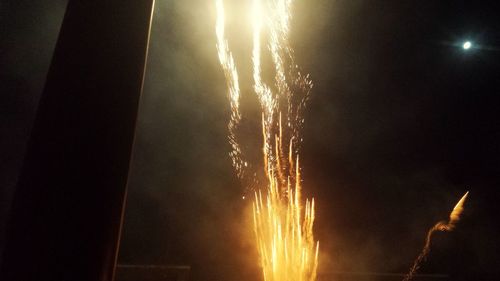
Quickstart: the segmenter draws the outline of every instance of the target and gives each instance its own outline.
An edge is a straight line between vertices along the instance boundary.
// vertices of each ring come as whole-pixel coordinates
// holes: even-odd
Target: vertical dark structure
[[[0,280],[5,281],[112,280],[118,245],[128,172],[139,100],[142,87],[153,6],[153,0],[70,0],[67,9],[39,107],[13,204]]]

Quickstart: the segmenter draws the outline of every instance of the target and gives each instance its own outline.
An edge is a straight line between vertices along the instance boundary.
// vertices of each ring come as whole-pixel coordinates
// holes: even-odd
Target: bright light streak
[[[216,0],[216,10],[217,14],[216,21],[216,34],[217,42],[216,46],[218,51],[219,60],[222,67],[223,68],[227,83],[231,112],[230,120],[228,125],[229,135],[229,142],[232,148],[230,155],[235,169],[239,178],[243,178],[244,167],[248,166],[247,162],[243,159],[242,151],[236,137],[236,130],[241,119],[241,115],[239,107],[240,101],[240,90],[238,74],[232,54],[229,49],[228,43],[225,37],[225,19],[224,6],[222,0]]]

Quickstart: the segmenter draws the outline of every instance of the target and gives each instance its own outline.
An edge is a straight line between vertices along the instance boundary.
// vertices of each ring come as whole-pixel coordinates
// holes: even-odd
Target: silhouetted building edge
[[[128,173],[140,96],[142,89],[154,0],[109,0],[105,1],[97,0],[82,1],[70,0],[65,15],[30,138],[12,207],[0,277],[2,281],[85,280],[111,281],[116,260]]]

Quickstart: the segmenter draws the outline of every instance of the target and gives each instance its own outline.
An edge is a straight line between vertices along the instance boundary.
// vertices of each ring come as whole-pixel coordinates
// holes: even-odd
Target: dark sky
[[[314,80],[312,97],[305,113],[304,141],[301,154],[305,193],[317,199],[316,236],[321,242],[320,272],[353,271],[406,272],[421,248],[427,229],[439,220],[446,219],[452,207],[465,191],[471,191],[462,221],[454,232],[436,235],[431,256],[421,271],[451,274],[453,280],[493,280],[500,276],[499,238],[500,166],[500,22],[495,1],[436,1],[296,0],[292,31],[292,41],[298,63]],[[228,153],[226,124],[229,116],[224,77],[218,64],[215,43],[213,2],[200,0],[178,1],[157,0],[144,93],[140,110],[138,132],[130,178],[130,186],[120,259],[124,263],[155,264],[187,264],[193,267],[192,280],[255,280],[256,260],[248,218],[249,202],[242,200],[243,190],[233,173]],[[19,1],[0,1],[0,247],[3,243],[3,230],[25,146],[64,11],[66,1]],[[229,41],[236,57],[244,89],[250,86],[250,31],[243,7],[233,4],[243,1],[225,1],[232,2],[235,16],[228,18]],[[246,90],[244,102],[248,112],[255,112],[252,94]],[[458,45],[467,39],[481,47],[464,52]]]

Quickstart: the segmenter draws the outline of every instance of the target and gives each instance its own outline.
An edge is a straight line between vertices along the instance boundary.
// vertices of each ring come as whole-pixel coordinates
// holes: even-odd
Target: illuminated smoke
[[[434,225],[428,232],[426,238],[424,247],[422,251],[415,261],[409,272],[402,281],[410,281],[414,276],[417,271],[420,267],[421,263],[426,259],[430,251],[431,241],[432,236],[434,232],[439,231],[452,231],[455,227],[460,218],[460,216],[463,211],[463,206],[466,199],[468,195],[467,191],[461,198],[455,206],[450,214],[449,222],[441,221]]]

